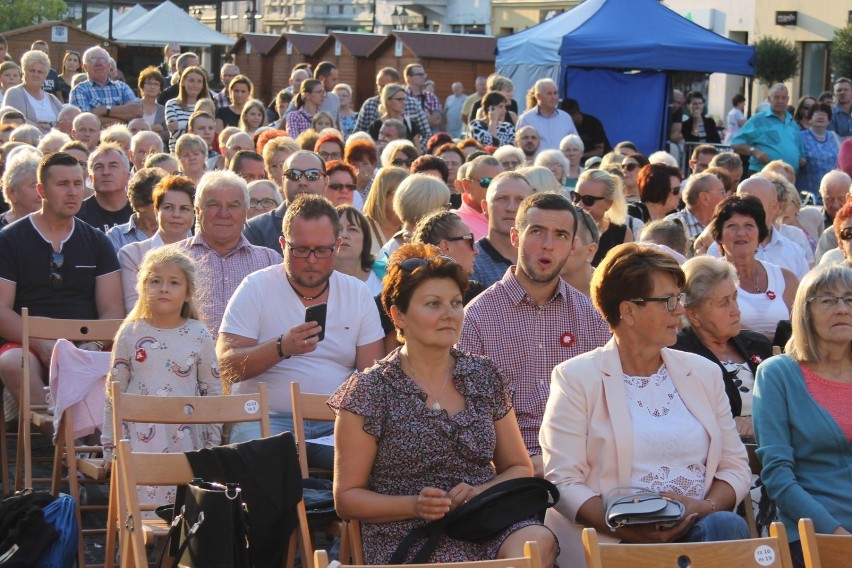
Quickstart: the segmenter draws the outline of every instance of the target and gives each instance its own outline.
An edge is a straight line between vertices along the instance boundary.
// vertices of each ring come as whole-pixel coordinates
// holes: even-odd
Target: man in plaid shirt
[[[77,107],[83,112],[89,112],[97,116],[105,127],[117,122],[128,122],[135,118],[141,118],[143,114],[142,104],[127,84],[120,81],[114,81],[109,79],[108,75],[110,67],[110,56],[103,48],[95,46],[89,49],[83,54],[83,68],[87,75],[88,79],[79,84],[71,90],[69,99],[71,104]]]
[[[538,436],[550,390],[550,378],[553,368],[561,362],[604,345],[610,338],[610,330],[589,299],[559,277],[569,255],[573,253],[577,219],[576,211],[567,199],[559,194],[543,192],[533,194],[523,200],[518,210],[515,226],[511,230],[511,242],[518,250],[518,263],[507,270],[503,278],[487,289],[467,306],[459,346],[463,350],[488,356],[496,363],[509,384],[513,394],[513,403],[524,442],[532,459],[536,476],[542,476],[542,459]]]
[[[408,97],[418,101],[427,118],[430,128],[424,132],[430,134],[424,134],[424,138],[428,139],[431,134],[440,130],[443,118],[442,113],[442,106],[439,98],[433,93],[425,90],[425,84],[427,80],[427,74],[422,66],[418,64],[410,64],[405,67],[404,71],[406,84],[406,93]]]

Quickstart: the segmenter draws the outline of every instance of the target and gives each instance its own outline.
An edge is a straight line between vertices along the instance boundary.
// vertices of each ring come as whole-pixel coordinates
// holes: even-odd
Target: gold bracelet
[[[713,500],[709,498],[705,498],[704,500],[710,503],[712,508],[712,512],[714,513],[717,512],[716,506]]]

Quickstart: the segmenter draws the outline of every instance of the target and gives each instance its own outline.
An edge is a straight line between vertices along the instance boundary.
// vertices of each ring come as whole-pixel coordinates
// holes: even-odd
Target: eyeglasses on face
[[[410,167],[413,161],[414,160],[408,159],[395,159],[392,161],[392,165],[398,167]]]
[[[670,190],[672,194],[673,195],[678,196],[681,190],[681,186],[679,185],[676,186],[671,188]]]
[[[104,64],[109,62],[109,58],[102,56],[94,56],[89,59],[88,63],[91,64]]]
[[[443,239],[450,242],[465,241],[470,246],[472,251],[475,247],[475,243],[474,234],[471,232],[460,236],[452,237],[448,237]]]
[[[286,169],[284,175],[289,181],[298,182],[303,176],[308,181],[312,182],[321,179],[324,174],[320,169],[309,169],[305,170],[293,169]]]
[[[638,163],[622,163],[621,166],[622,171],[632,172],[636,170],[636,169],[640,167]]]
[[[251,198],[249,203],[251,208],[256,208],[260,206],[264,208],[271,208],[277,206],[277,202],[272,198],[265,198],[261,199]]]
[[[287,243],[288,248],[293,257],[297,258],[306,259],[312,254],[318,259],[325,259],[330,258],[336,249],[336,246],[332,245],[329,246],[312,248],[303,246],[294,245]]]
[[[321,151],[317,153],[324,161],[337,160],[341,160],[343,155],[339,152],[325,152]]]
[[[602,200],[607,199],[606,197],[598,196],[586,195],[582,195],[575,191],[571,192],[571,197],[574,204],[580,204],[581,202],[588,207],[592,207],[596,202]]]
[[[808,298],[808,303],[813,303],[822,308],[826,309],[836,307],[841,302],[848,308],[852,309],[852,296],[841,296],[819,295]]]
[[[680,293],[674,296],[658,297],[651,297],[635,298],[626,300],[633,303],[640,304],[650,302],[665,302],[665,306],[668,311],[672,312],[676,310],[678,305],[682,305],[685,297],[685,293]]]
[[[473,179],[471,177],[472,181],[476,181],[482,188],[486,188],[486,190],[492,181],[494,179],[490,177],[483,177],[485,178]]]
[[[417,257],[411,257],[398,263],[398,267],[407,273],[412,273],[418,269],[429,265],[431,261],[436,260],[447,262],[455,262],[451,258],[443,255],[439,255],[427,258]]]
[[[53,252],[51,255],[49,266],[50,271],[48,284],[50,289],[56,289],[62,286],[63,280],[62,274],[58,272],[64,264],[64,255],[61,253]]]
[[[349,191],[351,192],[356,190],[357,186],[354,184],[348,184],[340,183],[334,182],[336,183],[330,183],[328,187],[332,190],[337,191]]]
[[[852,240],[852,227],[848,227],[841,229],[839,235],[841,240],[848,241],[848,240]]]

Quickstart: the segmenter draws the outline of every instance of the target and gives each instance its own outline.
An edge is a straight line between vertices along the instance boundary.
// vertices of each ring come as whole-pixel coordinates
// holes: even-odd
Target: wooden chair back
[[[448,563],[395,565],[378,565],[379,568],[542,568],[540,550],[536,541],[527,541],[524,546],[524,556],[520,557],[494,560]],[[317,550],[314,554],[314,560],[315,568],[328,568],[329,563],[327,554],[325,550]],[[347,568],[376,568],[377,564],[370,567],[362,565],[341,565]]]
[[[706,568],[764,568],[769,565],[778,568],[793,568],[784,527],[781,523],[775,522],[770,526],[770,537],[730,541],[693,543],[637,544],[599,544],[596,531],[591,528],[584,529],[582,536],[588,568],[676,568],[684,566]]]
[[[804,560],[805,568],[852,568],[852,536],[817,534],[811,519],[805,518],[799,520],[798,524]]]
[[[304,420],[323,421],[333,422],[336,418],[335,413],[327,406],[328,395],[312,393],[302,393],[299,382],[291,382],[291,392],[294,433],[299,451],[299,461],[303,478],[308,478],[310,473],[305,448],[306,441],[304,424]]]

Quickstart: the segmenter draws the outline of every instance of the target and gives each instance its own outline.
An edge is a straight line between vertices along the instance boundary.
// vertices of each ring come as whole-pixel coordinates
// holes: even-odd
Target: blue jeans
[[[748,527],[744,519],[732,512],[726,511],[719,511],[705,517],[696,522],[684,537],[679,540],[683,542],[711,542],[732,540],[749,539]]]
[[[333,470],[334,448],[330,446],[308,443],[306,448],[309,467]],[[229,440],[232,444],[260,438],[260,422],[246,422],[233,425]],[[332,435],[334,431],[334,423],[327,421],[316,421],[304,420],[305,435],[307,439],[318,438],[325,436]],[[293,432],[293,418],[291,413],[282,413],[278,414],[270,414],[271,435],[275,435],[284,432]]]

